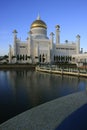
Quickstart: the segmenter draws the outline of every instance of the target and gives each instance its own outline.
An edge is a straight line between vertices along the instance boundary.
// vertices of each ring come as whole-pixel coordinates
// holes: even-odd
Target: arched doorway
[[[42,62],[44,63],[45,62],[45,58],[43,53],[42,58]]]
[[[39,62],[41,62],[41,53],[39,57]]]

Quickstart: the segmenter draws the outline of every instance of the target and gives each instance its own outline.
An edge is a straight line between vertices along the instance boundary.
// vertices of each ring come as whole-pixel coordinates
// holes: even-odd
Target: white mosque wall
[[[17,47],[17,54],[22,55],[27,55],[28,51],[28,45],[24,43],[20,43],[20,45],[18,42]]]
[[[13,31],[14,35],[14,39],[13,50],[10,46],[9,53],[9,62],[11,63],[13,62],[28,63],[26,62],[30,63],[45,62],[43,63],[49,62],[47,63],[54,62],[54,55],[57,56],[73,56],[78,57],[78,56],[80,52],[80,36],[78,35],[76,36],[76,40],[75,42],[66,40],[66,42],[64,43],[60,43],[60,27],[58,24],[56,27],[56,36],[55,40],[56,42],[54,45],[54,35],[51,31],[50,38],[50,40],[47,36],[47,28],[41,27],[40,26],[40,25],[37,27],[32,28],[32,25],[29,32],[29,36],[27,40],[25,41],[21,41],[21,40],[17,38],[17,31],[15,30]],[[20,55],[24,57],[23,59],[19,60],[19,61],[15,58],[12,59],[12,56],[16,56],[16,58],[18,54],[20,57]],[[28,58],[25,57],[28,56]],[[39,18],[38,20],[40,20]]]

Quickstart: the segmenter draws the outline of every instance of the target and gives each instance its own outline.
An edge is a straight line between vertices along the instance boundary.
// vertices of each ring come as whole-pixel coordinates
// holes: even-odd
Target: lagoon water
[[[0,123],[1,123],[22,112],[38,105],[46,102],[63,96],[80,91],[82,91],[86,90],[87,86],[87,79],[85,78],[80,78],[72,76],[64,76],[60,75],[43,73],[29,70],[13,70],[9,71],[0,71]]]

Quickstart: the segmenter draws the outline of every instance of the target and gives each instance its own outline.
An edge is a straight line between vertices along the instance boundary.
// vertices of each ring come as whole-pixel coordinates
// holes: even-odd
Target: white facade
[[[77,64],[77,66],[80,66],[87,65],[87,53],[82,53],[84,54],[80,54],[76,55],[77,54],[72,55],[72,62]]]
[[[64,44],[60,43],[60,27],[58,24],[56,27],[56,35],[55,33],[56,39],[56,43],[54,43],[54,35],[52,31],[49,39],[47,36],[47,26],[44,21],[41,20],[39,16],[38,15],[37,20],[36,20],[32,23],[30,28],[29,35],[26,41],[21,41],[21,40],[17,38],[17,32],[15,29],[13,32],[14,36],[14,40],[13,47],[9,46],[9,63],[39,63],[47,63],[54,62],[54,56],[67,56],[78,55],[80,52],[80,37],[78,34],[76,37],[76,41],[72,42],[66,41]]]

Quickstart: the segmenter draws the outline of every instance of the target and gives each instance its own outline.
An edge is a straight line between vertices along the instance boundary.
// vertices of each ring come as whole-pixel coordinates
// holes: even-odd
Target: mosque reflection
[[[33,71],[29,71],[25,70],[21,71],[17,70],[18,71],[9,71],[9,76],[10,86],[13,91],[13,93],[17,101],[20,103],[28,102],[26,103],[31,104],[31,108],[32,107],[45,102],[59,97],[64,96],[71,93],[79,91],[84,90],[87,85],[87,81],[86,83],[84,78],[83,81],[77,77],[65,76],[59,75],[55,75],[43,73]]]
[[[14,116],[26,110],[36,106],[59,97],[67,95],[74,92],[86,90],[87,86],[87,82],[86,78],[81,78],[61,75],[42,73],[34,71],[22,70],[18,70],[14,71],[12,70],[10,71],[0,71],[0,109],[0,123],[1,123]]]

